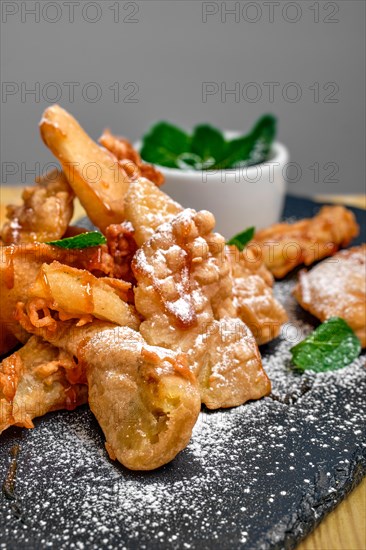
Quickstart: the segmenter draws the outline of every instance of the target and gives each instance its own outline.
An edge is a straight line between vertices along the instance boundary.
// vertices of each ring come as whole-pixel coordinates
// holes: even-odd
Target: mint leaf
[[[238,165],[243,166],[248,166],[261,163],[268,160],[272,145],[276,135],[276,118],[271,115],[265,115],[258,121],[252,130],[249,135],[236,138],[228,142],[225,154],[213,168],[220,169],[227,169]]]
[[[200,157],[204,168],[208,169],[214,165],[224,154],[226,149],[226,142],[222,133],[215,128],[209,125],[200,125],[195,127],[192,138],[191,145],[191,152]]]
[[[75,236],[66,238],[59,240],[47,242],[46,244],[66,249],[82,249],[99,245],[104,244],[108,241],[106,239],[100,232],[94,231],[80,234]]]
[[[276,133],[276,118],[271,115],[265,115],[257,123],[248,135],[226,141],[221,131],[207,124],[198,125],[194,130],[193,135],[189,136],[186,132],[167,122],[161,122],[152,127],[149,133],[144,136],[141,151],[142,158],[148,162],[171,168],[206,170],[226,169],[238,166],[247,166],[267,161]]]
[[[152,127],[149,133],[143,137],[143,143],[141,151],[141,155],[144,160],[151,163],[172,168],[179,168],[178,160],[180,155],[190,152],[191,140],[190,136],[180,129],[166,122],[161,122]]]
[[[339,369],[351,363],[360,353],[361,349],[361,345],[359,340],[353,331],[343,319],[338,317],[332,317],[323,323],[318,327],[304,340],[295,346],[291,348],[292,359],[298,371],[312,370],[316,372],[322,372]]]
[[[227,244],[231,245],[235,245],[241,252],[247,244],[251,241],[255,233],[255,226],[247,228],[247,229],[231,238],[227,243]]]

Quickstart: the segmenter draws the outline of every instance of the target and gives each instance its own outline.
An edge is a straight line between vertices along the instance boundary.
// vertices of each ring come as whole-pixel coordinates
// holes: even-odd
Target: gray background
[[[261,113],[272,112],[279,117],[279,140],[286,144],[296,167],[288,171],[290,192],[300,195],[313,195],[317,193],[361,193],[365,191],[365,68],[365,2],[361,1],[316,2],[304,0],[293,2],[241,2],[211,2],[209,6],[199,1],[156,1],[120,2],[105,0],[101,2],[75,1],[73,22],[66,2],[44,2],[12,2],[17,13],[9,16],[10,2],[2,1],[1,66],[2,92],[1,157],[3,183],[30,183],[33,179],[31,170],[41,171],[52,157],[40,140],[37,126],[43,110],[57,93],[59,103],[73,113],[96,140],[105,126],[133,140],[141,136],[155,120],[165,119],[189,128],[199,122],[209,122],[222,128],[247,131]],[[214,82],[225,91],[239,86],[241,96],[215,94],[202,99],[203,82]],[[39,86],[40,96],[24,95],[25,90]],[[67,82],[79,83],[72,99]],[[276,82],[271,102],[267,82]],[[40,5],[40,21],[28,11],[38,9]],[[225,14],[225,9],[236,7],[236,15]],[[204,16],[206,9],[217,10],[216,14]],[[97,88],[102,96],[93,102]],[[9,165],[17,174],[8,175]],[[118,81],[119,97],[115,97]],[[119,16],[115,11],[119,3]]]

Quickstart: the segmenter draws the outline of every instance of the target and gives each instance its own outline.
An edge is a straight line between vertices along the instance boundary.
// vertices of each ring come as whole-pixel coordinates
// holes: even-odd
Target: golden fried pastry
[[[233,303],[238,316],[250,329],[259,345],[269,342],[279,335],[282,324],[286,322],[288,317],[282,305],[275,299],[271,285],[273,281],[272,276],[260,259],[252,253],[250,247],[241,252],[234,246],[229,246],[227,249],[227,254],[230,261],[231,271],[231,275],[233,283]]]
[[[57,330],[50,331],[48,327],[34,327],[23,306],[19,305],[18,310],[19,318],[27,329],[43,336],[48,340],[78,358],[80,364],[85,371],[89,389],[89,403],[106,437],[106,447],[111,459],[117,459],[126,467],[136,470],[150,470],[159,467],[173,459],[188,443],[200,410],[201,401],[196,379],[189,369],[185,357],[169,350],[147,345],[139,333],[127,327],[116,327],[111,324],[98,321],[79,327],[71,322],[58,322]]]
[[[299,281],[294,291],[295,296],[301,306],[322,321],[334,316],[343,318],[355,332],[361,342],[362,348],[366,347],[366,244],[340,252],[331,258],[322,262],[309,271],[301,271],[299,275]]]
[[[236,247],[225,247],[222,238],[216,244],[212,238],[212,245],[223,261],[226,253],[230,261],[229,265],[225,262],[227,269],[231,269],[232,282],[226,280],[228,300],[224,303],[219,294],[218,299],[222,310],[221,315],[215,315],[218,319],[226,314],[233,317],[240,317],[245,323],[249,323],[256,336],[257,342],[261,344],[274,338],[278,335],[281,325],[287,318],[283,309],[273,296],[271,289],[273,282],[273,277],[263,263],[261,251],[257,246],[248,246],[242,254]],[[153,235],[155,230],[162,224],[171,221],[183,208],[160,190],[156,189],[150,182],[141,178],[138,182],[132,182],[126,196],[126,216],[137,229],[135,233],[136,241],[140,246]],[[231,285],[234,296],[230,297],[231,289]],[[229,303],[229,311],[225,310]]]
[[[342,247],[346,247],[359,232],[359,227],[352,212],[342,206],[323,206],[316,216],[293,223],[278,223],[255,234],[252,245],[256,244],[262,251],[265,263],[268,268],[276,278],[281,278],[297,266],[302,264],[309,265],[323,258],[334,254]]]
[[[73,214],[73,202],[74,194],[63,173],[56,170],[38,180],[34,187],[26,187],[22,193],[23,205],[19,206],[9,205],[7,209],[7,221],[4,225],[1,232],[1,238],[4,244],[34,242],[42,242],[60,239],[66,231]]]
[[[182,206],[180,205],[159,189],[151,182],[145,178],[141,178],[131,182],[126,195],[125,204],[125,217],[132,225],[135,231],[134,237],[138,246],[140,246],[152,236],[157,228],[162,224],[171,220],[177,214],[183,210]]]
[[[0,355],[12,350],[18,341],[25,342],[28,336],[14,319],[13,315],[17,301],[25,301],[28,297],[29,288],[35,281],[40,268],[43,263],[51,263],[55,260],[67,265],[86,269],[92,273],[112,275],[114,270],[113,258],[106,251],[106,246],[88,248],[84,250],[68,250],[51,246],[43,243],[30,243],[16,245],[0,246],[0,294],[1,298],[0,319]]]
[[[11,425],[33,428],[33,419],[49,412],[61,409],[71,410],[82,404],[87,402],[87,387],[78,367],[73,360],[72,356],[48,343],[36,336],[32,336],[23,347],[2,361],[0,365],[0,433]]]
[[[147,178],[158,186],[162,185],[165,179],[163,174],[153,165],[143,162],[139,154],[127,139],[113,135],[107,128],[98,140],[100,144],[110,151],[120,162],[127,173],[132,179],[136,179],[141,176]]]
[[[241,404],[250,399],[257,399],[270,392],[270,383],[262,368],[260,356],[254,337],[237,315],[232,300],[232,283],[230,275],[230,266],[225,254],[225,242],[222,236],[212,233],[215,221],[213,215],[206,211],[198,212],[186,209],[172,219],[160,226],[149,240],[136,252],[132,265],[137,282],[135,293],[136,308],[145,318],[140,327],[140,332],[148,343],[187,353],[190,368],[200,381],[201,399],[210,408],[229,407]]]
[[[50,264],[42,264],[34,282],[29,288],[28,295],[31,300],[28,303],[29,311],[37,315],[37,310],[42,309],[42,318],[36,320],[44,327],[46,323],[51,327],[57,324],[50,315],[50,308],[58,312],[60,320],[79,319],[79,325],[92,321],[93,317],[103,320],[110,321],[121,326],[126,325],[138,330],[140,320],[133,305],[126,303],[131,285],[123,281],[107,277],[97,278],[88,271],[74,268],[55,261]]]
[[[86,133],[70,114],[57,105],[53,105],[45,110],[40,125],[41,136],[43,140],[60,162],[68,181],[87,213],[92,222],[103,231],[110,224],[123,222],[124,218],[124,200],[129,184],[129,178],[117,159],[107,150],[97,145]]]

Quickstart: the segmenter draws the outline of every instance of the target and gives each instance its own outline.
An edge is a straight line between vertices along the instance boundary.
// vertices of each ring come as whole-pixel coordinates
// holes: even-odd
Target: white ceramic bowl
[[[184,206],[200,210],[209,210],[214,214],[216,221],[216,230],[227,239],[251,226],[260,229],[279,221],[283,207],[286,189],[285,174],[289,156],[288,151],[285,146],[277,142],[273,145],[271,159],[263,163],[249,167],[214,171],[201,171],[172,169],[159,166],[159,170],[165,175],[165,183],[161,188],[175,200]],[[227,137],[236,137],[236,133],[226,132]],[[135,146],[138,150],[142,144],[136,142]]]

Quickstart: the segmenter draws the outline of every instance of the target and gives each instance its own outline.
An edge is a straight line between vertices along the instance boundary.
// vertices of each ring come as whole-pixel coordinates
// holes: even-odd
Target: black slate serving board
[[[10,463],[10,449],[16,442],[20,444],[16,482],[16,501],[9,501],[2,492],[0,499],[0,548],[115,549],[199,548],[292,549],[366,474],[366,445],[365,420],[366,371],[364,354],[348,367],[332,373],[297,375],[291,370],[289,348],[317,325],[316,320],[301,310],[290,294],[295,281],[293,275],[276,285],[275,291],[289,313],[291,325],[286,325],[280,338],[261,349],[265,367],[272,381],[273,391],[270,397],[230,410],[210,412],[202,411],[190,444],[173,462],[157,471],[146,473],[131,472],[109,460],[103,446],[103,435],[87,406],[72,412],[53,413],[36,421],[34,430],[10,429],[0,436],[0,475],[4,480]],[[295,218],[313,215],[320,205],[309,200],[287,197],[283,218]],[[366,240],[365,212],[353,208],[361,228],[361,235],[353,244]]]

